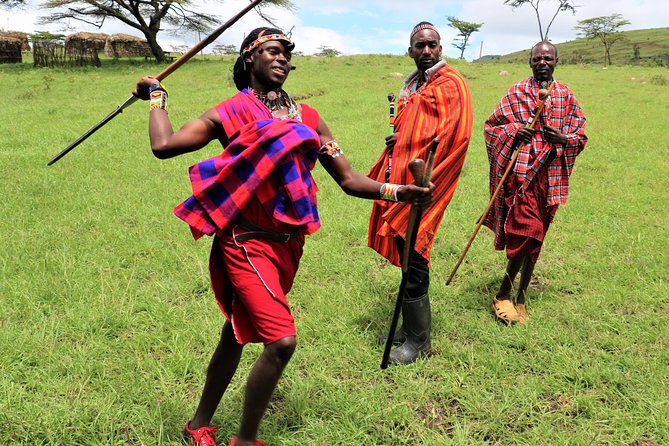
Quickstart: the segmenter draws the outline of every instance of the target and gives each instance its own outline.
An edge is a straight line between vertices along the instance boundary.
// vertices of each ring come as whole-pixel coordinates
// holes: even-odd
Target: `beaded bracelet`
[[[336,158],[343,154],[343,152],[338,144],[336,140],[331,140],[323,145],[319,150],[319,154],[324,154],[328,155],[333,158]]]
[[[150,107],[150,111],[156,109],[161,109],[167,111],[167,92],[162,90],[155,90],[150,93],[150,99],[149,103]]]
[[[380,192],[380,199],[387,201],[398,201],[397,193],[401,185],[389,183],[385,183],[381,185]]]
[[[156,80],[150,84],[148,88],[150,94],[151,93],[154,91],[159,90],[166,92],[164,93],[168,93],[166,89],[160,81]]]

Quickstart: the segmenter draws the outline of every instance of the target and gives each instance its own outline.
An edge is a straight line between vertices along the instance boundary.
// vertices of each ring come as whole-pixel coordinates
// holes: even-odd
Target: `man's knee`
[[[280,339],[270,344],[266,345],[266,349],[271,359],[285,365],[290,359],[295,350],[296,346],[296,338],[293,336],[289,336]]]

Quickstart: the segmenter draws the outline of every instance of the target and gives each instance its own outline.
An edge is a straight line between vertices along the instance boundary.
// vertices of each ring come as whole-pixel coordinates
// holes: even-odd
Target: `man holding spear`
[[[212,286],[217,301],[226,318],[219,342],[210,361],[202,395],[194,416],[186,425],[184,435],[191,445],[215,446],[215,427],[210,426],[213,415],[238,366],[244,345],[248,343],[264,343],[264,349],[249,373],[240,428],[230,442],[231,446],[265,445],[255,437],[277,382],[297,346],[295,325],[286,296],[292,286],[299,264],[306,235],[313,233],[320,227],[316,198],[316,186],[310,172],[317,159],[347,194],[363,198],[408,202],[422,209],[431,203],[434,186],[424,187],[377,182],[353,170],[327,126],[315,109],[295,102],[282,87],[292,69],[291,56],[294,44],[280,29],[258,28],[249,33],[242,43],[233,71],[234,82],[240,92],[212,108],[174,132],[167,111],[167,90],[156,78],[147,76],[140,80],[133,94],[150,102],[149,133],[153,153],[159,158],[168,158],[200,149],[216,139],[226,148],[221,155],[199,163],[189,169],[193,195],[175,208],[175,214],[188,223],[195,239],[205,235],[214,236],[209,266]]]
[[[490,166],[490,191],[494,202],[483,223],[495,232],[494,246],[498,251],[506,248],[508,261],[505,275],[492,304],[496,317],[503,322],[524,322],[528,317],[525,302],[525,295],[546,234],[559,205],[566,202],[569,188],[569,180],[577,156],[584,149],[587,142],[585,131],[585,116],[573,93],[569,88],[553,79],[553,73],[558,62],[557,49],[550,42],[542,41],[533,46],[529,62],[533,75],[517,83],[510,88],[485,123],[485,138]],[[526,126],[534,114],[535,106],[542,100],[540,91],[548,93],[538,114],[535,126]],[[511,294],[515,277],[520,270],[521,276],[514,307]],[[506,178],[504,174],[512,160],[516,161]],[[501,191],[494,195],[501,182]]]
[[[463,76],[441,59],[442,49],[438,30],[430,22],[420,22],[411,30],[408,54],[415,62],[416,70],[407,77],[400,93],[397,112],[394,122],[394,133],[386,138],[386,148],[369,173],[369,177],[383,182],[389,172],[389,181],[402,183],[407,180],[408,164],[416,158],[426,160],[433,141],[438,139],[431,179],[436,186],[433,206],[423,212],[410,262],[405,294],[401,298],[402,325],[391,341],[402,346],[390,351],[390,363],[405,364],[415,361],[419,356],[431,354],[431,312],[428,295],[429,281],[430,251],[446,208],[454,193],[471,135],[473,118],[470,92]],[[400,266],[401,254],[404,248],[411,206],[375,200],[372,211],[368,235],[368,245],[396,266]]]

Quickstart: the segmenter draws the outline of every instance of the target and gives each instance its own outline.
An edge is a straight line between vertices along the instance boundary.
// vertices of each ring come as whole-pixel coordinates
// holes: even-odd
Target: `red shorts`
[[[231,322],[238,344],[261,343],[267,345],[284,337],[296,335],[295,324],[286,297],[291,288],[298,268],[305,236],[301,235],[287,242],[279,242],[262,239],[254,239],[241,242],[236,241],[234,235],[245,231],[235,226],[230,234],[220,234],[215,237],[209,263],[212,287],[220,308]]]

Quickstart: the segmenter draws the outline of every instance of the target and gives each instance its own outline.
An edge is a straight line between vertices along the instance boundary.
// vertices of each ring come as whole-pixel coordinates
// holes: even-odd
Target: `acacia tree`
[[[0,7],[3,7],[7,9],[11,9],[11,8],[23,5],[25,5],[25,0],[0,0]]]
[[[628,20],[623,19],[623,15],[615,13],[609,16],[604,16],[596,17],[580,21],[574,28],[578,33],[586,38],[592,39],[596,38],[600,40],[605,49],[605,65],[611,65],[610,49],[614,43],[624,38],[623,34],[618,30],[623,26],[630,24]]]
[[[448,26],[458,30],[459,32],[456,37],[455,41],[452,45],[461,51],[460,59],[464,59],[464,51],[468,45],[471,34],[478,31],[483,24],[484,23],[476,23],[464,21],[452,16],[447,18],[449,23]]]
[[[543,30],[540,12],[539,11],[541,0],[505,0],[504,3],[515,9],[527,4],[528,4],[534,9],[538,24],[541,40],[548,40],[548,36],[550,28],[558,14],[563,11],[570,11],[575,14],[577,6],[573,4],[573,0],[558,0],[558,6],[547,26],[545,32]]]
[[[161,27],[166,24],[174,27],[174,32],[186,31],[195,32],[209,32],[218,21],[218,17],[191,9],[194,2],[189,0],[48,0],[41,7],[58,10],[51,14],[40,18],[40,24],[53,23],[73,19],[101,28],[107,18],[119,21],[141,32],[146,39],[156,60],[160,62],[165,61],[165,55],[157,40],[158,32],[165,30]],[[290,8],[292,5],[289,0],[266,0],[266,2]],[[1,1],[24,1],[22,0],[0,0]]]

